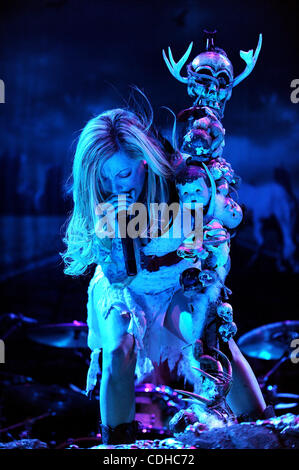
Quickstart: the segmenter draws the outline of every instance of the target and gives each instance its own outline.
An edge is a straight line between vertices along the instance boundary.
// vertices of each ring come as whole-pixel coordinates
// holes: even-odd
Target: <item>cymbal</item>
[[[251,357],[268,360],[275,360],[280,359],[283,355],[292,351],[291,344],[292,340],[299,337],[299,321],[293,321],[288,320],[266,325],[256,328],[240,337],[238,341],[238,344],[242,352]]]
[[[71,323],[55,324],[50,324],[44,325],[30,329],[27,333],[30,339],[38,343],[61,348],[87,348],[87,339],[88,329],[86,323],[75,321]]]
[[[20,385],[10,385],[2,388],[2,396],[5,412],[5,416],[13,423],[13,418],[22,419],[26,417],[39,415],[48,411],[54,416],[59,417],[66,416],[73,416],[81,420],[88,416],[92,420],[93,415],[97,416],[98,408],[98,401],[95,399],[90,399],[81,393],[75,392],[69,388],[65,388],[55,384],[49,385],[34,383],[29,383]]]
[[[274,408],[277,409],[289,409],[294,408],[299,406],[299,396],[298,394],[288,393],[277,393],[276,396],[278,400],[283,400],[279,403],[275,404]]]

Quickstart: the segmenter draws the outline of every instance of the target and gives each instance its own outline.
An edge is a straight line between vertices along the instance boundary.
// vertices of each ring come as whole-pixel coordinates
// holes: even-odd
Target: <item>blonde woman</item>
[[[191,381],[196,387],[196,376],[190,364],[190,348],[184,348],[188,342],[196,340],[199,336],[199,330],[193,334],[189,324],[191,313],[182,323],[181,333],[177,335],[165,327],[165,317],[174,295],[180,289],[179,278],[181,273],[190,266],[189,261],[178,257],[175,253],[183,238],[170,231],[151,238],[140,237],[134,241],[136,255],[137,273],[134,277],[127,275],[121,240],[118,236],[101,238],[97,230],[99,226],[99,204],[109,201],[115,215],[135,202],[143,203],[150,210],[150,203],[171,203],[178,197],[171,182],[172,170],[169,155],[152,127],[152,120],[123,109],[114,109],[96,116],[87,123],[80,136],[73,163],[73,184],[72,189],[74,206],[65,237],[67,249],[63,256],[66,274],[76,276],[84,274],[90,265],[97,265],[88,290],[88,345],[92,352],[87,381],[87,394],[96,385],[99,368],[99,354],[102,349],[102,375],[100,387],[100,402],[103,444],[135,442],[138,425],[135,419],[135,375],[139,382],[148,376],[159,363],[167,359],[170,371],[178,366],[177,373]],[[262,412],[265,405],[251,370],[233,341],[231,351],[232,359],[236,365],[236,382],[238,390],[232,390],[236,413],[253,410]],[[156,264],[152,262],[152,254],[156,256]]]

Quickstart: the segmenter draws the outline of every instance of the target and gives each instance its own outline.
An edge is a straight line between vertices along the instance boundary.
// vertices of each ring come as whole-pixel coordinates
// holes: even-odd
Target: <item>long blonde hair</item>
[[[148,166],[147,179],[146,201],[148,205],[155,202],[168,202],[169,195],[167,178],[172,176],[171,166],[160,142],[155,136],[152,127],[152,115],[150,119],[145,115],[138,115],[126,109],[117,108],[105,112],[91,119],[82,130],[78,142],[73,162],[71,191],[73,196],[73,211],[67,223],[66,233],[63,240],[67,247],[66,251],[61,254],[65,264],[64,274],[76,276],[83,274],[89,266],[94,263],[101,264],[102,243],[95,233],[96,221],[96,214],[95,207],[105,199],[101,185],[101,168],[104,162],[117,152],[121,150],[136,159],[145,160]]]

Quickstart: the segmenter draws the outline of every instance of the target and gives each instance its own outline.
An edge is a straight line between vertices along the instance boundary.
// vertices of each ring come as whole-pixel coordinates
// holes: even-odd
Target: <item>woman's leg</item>
[[[260,388],[256,378],[249,364],[242,354],[238,347],[233,339],[231,339],[228,344],[230,355],[229,353],[229,358],[232,364],[233,372],[233,382],[232,387],[227,397],[227,402],[236,416],[247,415],[253,418],[261,416],[265,409],[266,405]]]
[[[230,340],[226,347],[221,349],[228,357],[232,364],[233,374],[233,385],[227,397],[227,402],[236,416],[245,415],[252,417],[261,416],[267,406],[256,378],[249,364],[240,351],[234,340]],[[188,344],[200,336],[204,322],[204,317],[198,322],[199,328],[198,335],[192,336],[192,315],[188,306],[188,300],[180,290],[174,296],[166,315],[164,323],[164,327]]]
[[[104,425],[114,428],[120,424],[133,422],[135,414],[135,394],[134,381],[136,361],[136,355],[134,351],[134,337],[127,332],[130,320],[130,314],[122,315],[118,308],[112,308],[106,319],[100,321],[100,327],[105,343],[103,346],[102,367],[102,376],[100,390],[100,400],[101,418]]]

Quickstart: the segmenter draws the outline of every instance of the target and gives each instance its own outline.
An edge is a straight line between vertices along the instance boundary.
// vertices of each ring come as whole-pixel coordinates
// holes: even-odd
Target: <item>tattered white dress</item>
[[[153,370],[153,363],[158,363],[167,359],[170,370],[172,370],[180,358],[178,370],[179,375],[185,375],[192,372],[186,357],[180,359],[185,343],[167,330],[163,325],[164,318],[174,293],[180,288],[179,280],[181,272],[190,267],[190,261],[182,259],[183,260],[171,266],[161,266],[158,271],[150,272],[145,269],[139,271],[128,287],[121,288],[114,284],[111,284],[103,272],[100,265],[97,266],[95,272],[88,289],[87,318],[88,330],[88,346],[91,350],[91,361],[87,378],[86,394],[93,389],[97,382],[97,375],[99,371],[99,353],[104,344],[105,338],[100,329],[98,320],[102,314],[105,318],[112,307],[119,307],[122,312],[124,303],[131,314],[128,332],[134,335],[137,354],[136,376],[138,382],[142,382],[143,378]],[[152,238],[148,244],[141,249],[145,255],[153,255],[162,256],[175,250],[179,247],[183,239],[160,236],[162,237]],[[191,348],[185,348],[186,352],[191,352]]]

